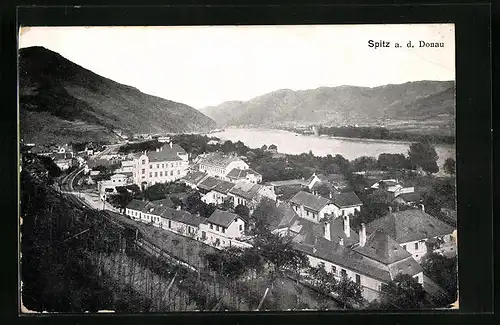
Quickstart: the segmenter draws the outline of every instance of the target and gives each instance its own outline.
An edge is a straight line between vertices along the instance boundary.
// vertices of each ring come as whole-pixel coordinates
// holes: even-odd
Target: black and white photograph
[[[309,311],[404,310],[459,310],[459,289],[456,184],[455,24],[432,24],[137,26],[20,27],[18,37],[19,194],[19,282],[21,313],[128,313]]]

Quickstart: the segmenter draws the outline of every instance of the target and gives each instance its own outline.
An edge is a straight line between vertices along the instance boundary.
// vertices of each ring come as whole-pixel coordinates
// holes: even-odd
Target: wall
[[[420,263],[421,258],[425,255],[427,251],[426,240],[420,240],[416,241],[413,241],[399,244],[403,247],[403,248],[411,254],[416,261]],[[417,244],[418,248],[415,248],[415,244]]]
[[[354,282],[356,278],[356,274],[360,276],[360,284],[362,288],[362,293],[363,297],[369,301],[371,301],[379,298],[380,290],[381,285],[383,282],[368,276],[348,269],[342,266],[337,265],[328,261],[316,257],[314,256],[308,255],[310,265],[313,267],[317,266],[319,263],[324,262],[326,271],[332,271],[332,266],[335,266],[336,270],[335,275],[338,281],[341,277],[341,271],[342,269],[346,270],[347,276]]]
[[[188,164],[187,155],[185,160],[168,161],[160,162],[154,162],[150,163],[147,155],[143,154],[136,160],[133,175],[134,183],[140,187],[142,182],[147,182],[149,186],[158,183],[163,183],[173,181],[185,176],[187,173]],[[142,163],[143,159],[145,163]]]
[[[216,191],[211,191],[205,195],[200,199],[207,204],[212,204],[210,203],[217,204],[222,204],[227,196],[227,195],[221,193]]]
[[[247,164],[242,160],[235,160],[237,161],[233,161],[226,166],[224,175],[226,175],[233,169],[239,169],[244,170],[249,168],[249,165]]]
[[[245,230],[245,222],[240,218],[236,218],[229,226],[226,231],[226,235],[229,237],[234,238],[239,238],[244,234]],[[241,231],[240,229],[241,226]]]

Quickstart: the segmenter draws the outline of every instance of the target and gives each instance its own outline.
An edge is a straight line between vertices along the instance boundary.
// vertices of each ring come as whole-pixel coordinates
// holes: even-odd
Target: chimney
[[[344,239],[340,237],[339,238],[339,245],[344,246]]]
[[[156,148],[156,152],[159,152],[160,150],[160,148]]]
[[[392,214],[392,206],[390,206],[388,207],[389,213],[390,214]]]
[[[366,241],[366,228],[364,223],[361,223],[361,228],[359,232],[359,246],[363,247],[365,245]]]
[[[181,210],[181,208],[179,204],[176,208],[177,211]]]
[[[331,200],[332,198],[332,193],[333,192],[329,191],[329,196]]]
[[[423,212],[425,212],[425,209],[424,204],[420,204],[420,207]]]
[[[343,224],[344,232],[346,236],[346,237],[350,237],[350,222],[349,217],[348,215],[344,215],[343,218]]]
[[[173,143],[172,142],[168,143],[170,144],[170,148],[173,148]]]
[[[329,222],[325,221],[324,224],[324,238],[330,241],[331,241],[330,226]]]

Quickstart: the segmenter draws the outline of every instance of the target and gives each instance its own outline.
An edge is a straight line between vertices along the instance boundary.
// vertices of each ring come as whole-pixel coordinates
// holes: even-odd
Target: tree
[[[451,174],[449,175],[454,175],[455,173],[456,167],[455,160],[451,158],[447,158],[444,163],[443,166],[444,169],[446,173]]]
[[[398,274],[393,280],[386,284],[382,284],[382,290],[383,295],[382,304],[387,306],[392,309],[410,309],[421,308],[425,306],[426,294],[421,284],[416,279],[409,275],[405,274]]]
[[[455,301],[457,297],[457,258],[455,257],[451,258],[432,252],[424,256],[421,263],[424,273],[446,291],[447,295],[445,305]]]
[[[319,302],[319,308],[323,310],[328,308],[328,302],[330,299],[330,295],[336,290],[337,282],[336,278],[332,272],[326,271],[325,264],[322,262],[315,266],[311,266],[308,268],[307,273],[310,277],[313,285],[317,291],[316,297]]]
[[[240,204],[236,206],[234,210],[234,213],[237,214],[244,219],[247,220],[247,219],[249,215],[249,209],[248,207],[241,204]]]
[[[263,145],[261,148],[262,151],[266,151],[268,149],[267,145]]]
[[[256,207],[250,218],[250,222],[252,233],[257,234],[267,232],[272,224],[274,223],[274,219],[277,214],[276,211],[276,206],[275,202],[267,198],[263,198]]]
[[[364,301],[362,294],[362,289],[360,285],[350,280],[346,274],[343,274],[341,279],[335,287],[335,291],[338,295],[340,302],[341,300],[345,308],[347,305],[360,304]]]
[[[408,153],[409,159],[411,164],[414,169],[421,167],[423,171],[429,174],[435,173],[439,171],[439,168],[437,164],[438,156],[436,151],[433,145],[429,142],[416,142],[411,144]]]
[[[325,183],[321,183],[314,187],[314,191],[315,191],[320,195],[326,197],[327,197],[330,195],[331,191],[329,184]]]
[[[362,156],[357,158],[352,162],[354,170],[357,171],[365,171],[375,169],[377,165],[377,161],[375,158],[366,156]]]
[[[385,170],[398,169],[403,169],[408,168],[410,167],[410,163],[408,159],[403,155],[405,154],[395,154],[381,153],[378,158],[377,163],[379,167]]]
[[[273,234],[269,232],[262,233],[255,240],[255,245],[265,259],[273,265],[275,277],[286,269],[296,272],[308,266],[309,265],[307,256],[301,252],[294,249],[290,238]]]

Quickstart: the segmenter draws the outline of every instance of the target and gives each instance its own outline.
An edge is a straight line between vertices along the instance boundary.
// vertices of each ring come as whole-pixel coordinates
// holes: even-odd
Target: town
[[[197,254],[208,263],[211,274],[223,274],[234,283],[267,276],[273,280],[259,291],[253,309],[265,309],[266,300],[275,300],[278,308],[307,309],[372,308],[376,309],[447,308],[457,300],[456,262],[457,248],[454,172],[454,160],[448,159],[445,164],[446,177],[434,177],[436,160],[431,143],[412,143],[407,157],[402,154],[381,154],[377,157],[359,157],[351,162],[339,155],[318,158],[311,153],[291,155],[281,153],[274,143],[253,150],[241,142],[224,141],[209,134],[123,135],[118,131],[121,141],[117,143],[66,143],[47,146],[21,142],[21,170],[41,179],[50,179],[51,187],[76,202],[83,208],[104,213],[117,223],[130,226],[144,234],[145,240],[142,245],[150,245],[149,251],[168,252],[172,262],[197,271],[197,257],[186,258],[184,248],[174,253],[173,246],[165,249],[159,241],[162,236],[173,238],[184,247],[193,242],[206,253]],[[234,256],[246,261],[253,254],[261,256],[247,264],[235,263]],[[300,297],[305,288],[310,293],[307,299]],[[287,295],[293,296],[293,303],[284,302]],[[227,309],[232,303],[223,301]]]

